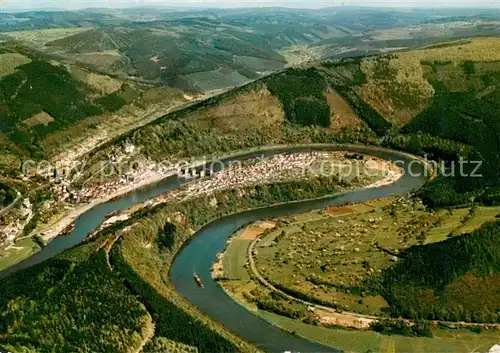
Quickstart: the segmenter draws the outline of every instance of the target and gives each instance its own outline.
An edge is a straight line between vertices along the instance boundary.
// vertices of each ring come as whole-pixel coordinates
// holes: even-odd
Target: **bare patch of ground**
[[[207,109],[202,112],[194,114],[187,119],[190,120],[195,120],[198,125],[202,127],[216,127],[223,133],[227,133],[244,130],[249,127],[258,126],[264,129],[276,127],[281,129],[285,118],[281,105],[278,99],[270,94],[266,87],[263,86],[258,89],[245,93],[236,96],[227,100],[221,105]]]
[[[346,207],[330,207],[325,210],[325,214],[328,216],[337,216],[350,214],[354,212],[354,210],[350,208]]]
[[[338,93],[334,91],[329,91],[326,95],[327,102],[330,107],[331,115],[330,122],[330,128],[334,130],[341,130],[344,128],[355,128],[360,127],[364,124],[357,116],[351,107]]]
[[[41,113],[34,115],[34,116],[23,121],[23,123],[30,127],[34,127],[39,125],[43,125],[46,126],[55,121],[55,119],[47,113],[43,111]]]
[[[273,222],[263,222],[255,225],[249,228],[246,228],[245,230],[239,237],[244,240],[253,240],[255,239],[262,234],[268,229],[272,229],[277,225]]]
[[[315,315],[320,323],[326,326],[337,326],[354,328],[359,329],[366,329],[370,328],[370,324],[377,320],[367,318],[354,316],[348,314],[344,314],[324,309],[312,308],[312,310]]]
[[[31,59],[27,57],[17,53],[7,53],[3,54],[0,54],[0,77],[4,77],[14,73],[16,70],[16,68],[22,65],[31,63]]]

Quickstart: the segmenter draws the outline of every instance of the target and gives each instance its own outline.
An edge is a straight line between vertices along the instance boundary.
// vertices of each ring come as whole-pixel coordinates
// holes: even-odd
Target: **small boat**
[[[195,281],[200,288],[204,288],[204,285],[199,276],[195,273],[194,276]]]
[[[75,223],[72,223],[65,228],[62,231],[59,235],[61,236],[65,236],[71,234],[75,228]]]
[[[120,214],[121,212],[120,210],[117,210],[113,211],[109,213],[105,216],[105,220],[107,220],[111,218]]]

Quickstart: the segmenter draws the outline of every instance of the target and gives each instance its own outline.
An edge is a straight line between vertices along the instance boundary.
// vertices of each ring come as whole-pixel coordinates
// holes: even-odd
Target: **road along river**
[[[361,202],[391,196],[404,195],[421,187],[426,181],[423,162],[405,153],[372,147],[348,145],[311,145],[307,146],[281,146],[229,156],[218,159],[225,165],[232,161],[286,153],[306,152],[316,150],[335,150],[369,154],[396,162],[404,171],[404,175],[395,183],[375,188],[354,190],[345,193],[316,199],[277,205],[243,212],[221,218],[207,225],[197,232],[178,254],[171,268],[170,280],[179,292],[202,311],[217,320],[227,328],[265,351],[274,352],[292,351],[297,352],[334,352],[335,350],[285,332],[251,313],[232,300],[211,277],[210,269],[219,252],[224,249],[227,239],[242,226],[261,219],[279,217],[321,208],[353,202]],[[78,244],[101,223],[110,212],[127,209],[134,205],[177,188],[184,182],[175,174],[159,182],[126,195],[118,199],[97,205],[76,220],[74,229],[69,235],[56,238],[38,253],[18,264],[0,273],[0,278],[42,262]],[[204,283],[205,288],[200,289],[192,278],[195,271]]]

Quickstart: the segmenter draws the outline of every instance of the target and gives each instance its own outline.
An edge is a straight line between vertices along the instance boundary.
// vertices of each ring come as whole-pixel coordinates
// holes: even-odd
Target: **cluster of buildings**
[[[175,199],[184,199],[202,196],[212,194],[218,191],[260,184],[280,182],[288,180],[293,180],[304,179],[312,175],[318,176],[318,168],[323,160],[332,165],[339,165],[346,157],[345,152],[331,151],[315,151],[289,154],[281,154],[265,158],[259,158],[243,162],[231,164],[222,170],[212,174],[208,172],[196,173],[192,174],[193,180],[183,188],[172,192],[164,196],[158,197],[153,204],[161,203]],[[204,175],[212,175],[208,178],[203,178]]]
[[[22,234],[26,225],[30,222],[33,217],[33,212],[31,203],[29,199],[25,198],[22,202],[0,218],[0,249],[3,249],[13,244],[18,237]]]

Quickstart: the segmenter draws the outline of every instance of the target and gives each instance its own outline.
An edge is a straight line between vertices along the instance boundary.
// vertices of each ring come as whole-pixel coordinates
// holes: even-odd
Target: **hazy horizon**
[[[176,0],[172,1],[154,0],[132,0],[128,1],[120,0],[71,0],[67,1],[63,0],[0,0],[0,11],[9,11],[54,10],[74,10],[90,8],[121,8],[150,7],[191,8],[243,8],[262,7],[307,8],[313,9],[329,7],[350,6],[376,7],[383,8],[423,8],[427,9],[460,8],[469,8],[486,9],[491,8],[500,9],[500,4],[498,0],[480,0],[476,1],[464,0],[419,0],[387,0],[383,1],[367,0],[317,0],[313,2],[302,0],[277,0],[273,1],[265,0]]]

